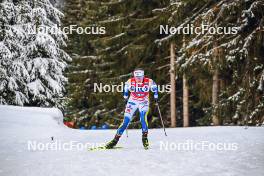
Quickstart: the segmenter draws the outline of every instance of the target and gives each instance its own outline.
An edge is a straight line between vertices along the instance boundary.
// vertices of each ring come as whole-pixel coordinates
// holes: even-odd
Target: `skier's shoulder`
[[[146,75],[144,78],[144,82],[145,81],[149,82],[153,80],[148,77]]]
[[[155,84],[155,82],[153,81],[154,80],[148,77],[143,78],[145,79],[145,81],[151,84]]]
[[[131,83],[132,79],[133,78],[129,78],[126,82],[127,83]]]

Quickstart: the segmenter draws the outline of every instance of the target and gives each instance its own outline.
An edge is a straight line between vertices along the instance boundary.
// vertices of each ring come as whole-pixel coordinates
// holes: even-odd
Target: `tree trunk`
[[[218,99],[218,86],[219,88],[218,82],[219,84],[218,77],[218,70],[217,68],[214,72],[213,77],[212,95],[212,99],[213,111],[213,118],[212,118],[214,126],[215,125],[219,125],[219,120],[215,111],[215,106],[217,105]]]
[[[218,101],[219,78],[218,68],[215,66],[214,71],[213,73],[213,77],[212,94],[212,108],[213,106],[212,119],[213,125],[217,126],[218,125],[220,124],[219,119],[219,117],[217,115],[215,106],[217,105]],[[219,55],[219,49],[217,49],[219,48],[215,49],[214,58],[213,57],[214,61],[214,64],[216,65],[216,60],[218,59]],[[217,47],[216,45],[215,43],[215,47]]]
[[[189,101],[189,90],[188,83],[186,78],[186,74],[184,72],[183,77],[183,126],[185,127],[189,127],[189,103],[188,105]],[[185,42],[185,37],[183,37],[183,48],[185,48],[186,40]]]
[[[189,103],[188,105],[189,101],[189,90],[187,81],[186,76],[184,73],[183,78],[183,126],[185,127],[189,127]]]
[[[171,127],[176,127],[176,91],[175,68],[175,44],[173,41],[170,45],[170,80],[171,84],[170,101],[171,118]]]

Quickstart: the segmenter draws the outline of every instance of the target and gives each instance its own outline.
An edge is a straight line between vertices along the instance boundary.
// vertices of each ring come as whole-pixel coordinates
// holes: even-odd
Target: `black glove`
[[[128,100],[129,99],[124,98],[124,103],[127,104]]]

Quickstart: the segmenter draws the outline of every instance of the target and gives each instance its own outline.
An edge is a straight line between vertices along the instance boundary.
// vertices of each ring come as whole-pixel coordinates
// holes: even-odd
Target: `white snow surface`
[[[149,133],[150,149],[144,150],[141,143],[141,130],[129,130],[129,137],[123,136],[118,145],[123,147],[122,149],[99,151],[89,151],[85,148],[81,150],[74,149],[70,150],[28,150],[28,141],[36,141],[39,143],[51,143],[51,137],[55,137],[53,142],[68,143],[72,141],[83,144],[88,143],[101,143],[111,140],[115,133],[115,130],[83,130],[71,129],[63,125],[62,120],[62,114],[58,109],[40,108],[30,108],[10,106],[0,106],[0,176],[65,176],[85,175],[92,176],[131,176],[143,175],[150,176],[244,176],[250,175],[259,176],[264,176],[264,127],[250,127],[246,129],[243,127],[204,127],[182,128],[167,129],[168,136],[165,137],[162,129],[150,129]],[[191,141],[195,144],[205,141],[212,143],[232,143],[237,145],[237,150],[228,150],[224,151],[210,150],[177,150],[173,147],[168,150],[160,147],[160,143],[173,145],[186,142]]]

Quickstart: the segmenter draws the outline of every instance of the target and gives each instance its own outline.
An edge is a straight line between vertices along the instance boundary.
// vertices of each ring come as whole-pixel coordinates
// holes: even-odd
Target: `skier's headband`
[[[138,69],[134,71],[133,74],[134,77],[144,77],[144,70]]]

